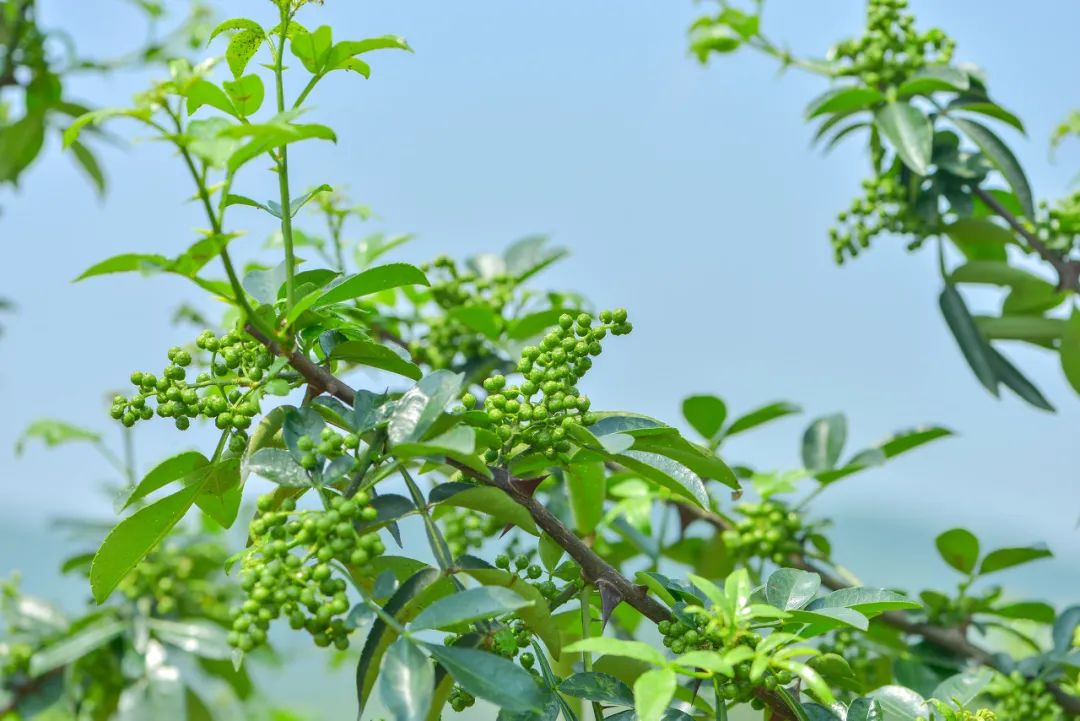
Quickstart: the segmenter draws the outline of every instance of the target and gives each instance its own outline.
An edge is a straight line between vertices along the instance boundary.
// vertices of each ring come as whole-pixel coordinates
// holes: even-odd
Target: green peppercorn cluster
[[[259,514],[250,525],[253,552],[244,559],[241,586],[248,597],[234,613],[229,643],[238,649],[248,651],[265,642],[267,629],[272,620],[284,615],[293,629],[304,629],[312,635],[316,645],[322,647],[332,645],[341,650],[348,649],[350,631],[345,616],[350,607],[344,579],[334,577],[332,563],[336,562],[362,569],[386,549],[376,533],[359,534],[355,526],[358,522],[374,520],[377,514],[366,493],[360,492],[350,499],[334,496],[326,511],[297,510],[292,500],[285,500],[276,509],[273,496],[262,496],[258,502]]]
[[[208,371],[199,373],[192,383],[187,380],[188,370],[194,360],[191,353],[179,347],[168,350],[169,363],[159,376],[150,372],[134,371],[129,378],[138,391],[130,397],[119,395],[114,398],[110,415],[130,428],[139,420],[148,420],[155,415],[165,418],[173,418],[177,429],[186,430],[192,419],[202,418],[213,419],[217,428],[234,431],[234,450],[241,449],[246,442],[245,432],[259,412],[259,386],[273,362],[273,356],[258,342],[245,339],[233,331],[218,337],[206,330],[196,338],[195,346],[209,353]]]
[[[864,195],[853,200],[849,209],[838,214],[836,225],[828,231],[833,248],[835,261],[841,265],[848,256],[854,258],[878,236],[884,234],[908,235],[916,238],[915,244],[936,229],[916,212],[908,190],[900,180],[899,162],[885,174],[862,181]]]
[[[301,467],[310,471],[322,468],[326,461],[335,459],[345,456],[348,452],[357,450],[360,440],[356,434],[351,433],[341,434],[329,427],[325,427],[321,430],[318,440],[308,435],[298,436],[296,443],[301,455],[298,462]],[[355,460],[350,471],[360,464]]]
[[[532,633],[521,618],[513,618],[505,623],[500,623],[487,634],[481,645],[487,650],[509,660],[515,659],[523,648],[527,648],[531,644]],[[448,703],[454,711],[461,712],[475,704],[475,698],[459,686],[455,685],[448,697]],[[533,668],[536,658],[531,652],[520,653],[519,664],[536,675],[538,673]],[[444,645],[454,645],[461,637],[457,635],[449,634],[444,639]]]
[[[591,402],[587,396],[581,395],[576,385],[592,366],[592,358],[602,353],[601,341],[609,332],[613,335],[629,334],[632,329],[624,309],[600,312],[600,322],[594,327],[594,317],[588,313],[580,313],[576,318],[567,313],[561,316],[557,327],[544,336],[539,346],[526,346],[516,367],[523,379],[520,385],[509,385],[501,373],[490,377],[481,384],[488,394],[483,403],[483,410],[503,445],[501,451],[506,452],[522,441],[553,460],[571,449],[567,431],[574,425],[591,425],[597,419],[589,411]],[[461,400],[467,410],[477,405],[477,398],[468,392]],[[494,462],[502,455],[499,450],[491,449],[486,460]]]
[[[151,613],[160,616],[191,617],[200,615],[214,622],[225,623],[230,619],[230,602],[235,594],[235,587],[224,582],[222,570],[226,561],[226,551],[218,544],[206,542],[188,543],[167,543],[151,553],[130,572],[118,585],[118,590],[129,600],[150,603]]]
[[[1050,248],[1063,254],[1067,254],[1075,248],[1077,236],[1080,236],[1080,190],[1057,201],[1053,206],[1044,201],[1040,202],[1038,217],[1033,228],[1036,235]]]
[[[410,343],[409,350],[414,359],[435,368],[449,368],[456,360],[483,357],[494,352],[489,339],[465,323],[452,310],[465,307],[487,310],[496,318],[502,318],[504,310],[514,297],[517,282],[514,277],[506,274],[484,275],[459,269],[455,261],[447,256],[442,256],[422,267],[431,282],[430,291],[431,299],[442,312],[424,319],[426,330],[422,339],[416,339]]]
[[[502,553],[495,557],[495,564],[497,568],[513,572],[521,578],[527,579],[534,588],[549,602],[560,596],[568,586],[580,590],[584,584],[583,578],[577,577],[567,582],[561,587],[557,584],[555,576],[549,573],[545,580],[539,580],[546,574],[541,566],[531,561],[528,555],[520,554],[513,556],[507,553]]]
[[[474,705],[476,700],[474,696],[470,694],[459,686],[455,685],[452,689],[447,699],[448,703],[453,710],[460,713]]]
[[[955,42],[940,29],[934,28],[922,33],[916,30],[914,16],[906,12],[908,0],[868,0],[865,32],[862,36],[839,43],[832,50],[829,57],[840,65],[836,75],[856,77],[868,86],[885,91],[898,86],[918,71],[930,65],[946,65],[950,63],[955,49]]]
[[[748,629],[726,625],[721,618],[702,610],[693,615],[660,622],[657,627],[662,636],[662,643],[676,654],[680,654],[696,650],[726,652],[742,645],[754,650],[762,638]],[[738,703],[752,703],[756,701],[754,689],[759,686],[771,690],[791,682],[794,678],[787,672],[766,674],[757,684],[750,682],[751,662],[747,661],[734,666],[734,677],[724,679],[719,691],[726,700]]]
[[[461,508],[454,508],[441,517],[442,528],[444,537],[451,555],[456,558],[466,553],[472,549],[479,549],[485,541],[497,535],[503,526],[498,520],[492,516],[469,509]]]
[[[778,564],[783,564],[790,555],[802,550],[802,540],[806,529],[799,514],[789,509],[781,502],[769,499],[758,503],[740,503],[735,509],[743,516],[736,523],[735,528],[723,531],[721,538],[728,552],[742,562],[750,558],[762,558],[769,559]]]
[[[997,702],[997,712],[1004,719],[1022,719],[1026,721],[1061,721],[1064,717],[1060,707],[1048,690],[1045,682],[1040,679],[1028,679],[1019,672],[1013,672],[1007,676],[1003,676],[988,689]]]

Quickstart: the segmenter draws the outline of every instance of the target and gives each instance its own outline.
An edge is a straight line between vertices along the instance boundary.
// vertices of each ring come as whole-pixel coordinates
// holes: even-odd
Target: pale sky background
[[[635,325],[633,336],[615,339],[587,383],[596,408],[634,410],[676,422],[682,397],[703,391],[722,395],[734,414],[776,398],[799,402],[808,413],[731,442],[726,458],[772,469],[798,465],[798,438],[810,418],[839,410],[849,414],[853,450],[897,430],[927,422],[947,425],[961,434],[831,488],[814,508],[836,519],[835,554],[869,581],[918,587],[950,580],[933,549],[933,534],[957,524],[971,528],[990,546],[1047,541],[1059,557],[1001,577],[1022,592],[1061,602],[1078,597],[1080,496],[1075,457],[1080,401],[1061,377],[1054,355],[1016,347],[1007,351],[1059,408],[1057,415],[1041,413],[1010,396],[995,401],[972,378],[940,317],[934,253],[907,254],[899,241],[881,240],[864,258],[836,268],[825,230],[857,191],[867,165],[856,144],[824,157],[810,148],[801,108],[826,85],[795,70],[778,77],[774,63],[748,52],[700,66],[687,55],[685,29],[703,6],[680,0],[519,3],[330,0],[301,18],[309,26],[332,23],[339,39],[394,33],[406,36],[417,52],[371,56],[372,80],[342,74],[324,82],[314,96],[315,119],[338,128],[338,145],[304,144],[292,157],[297,187],[325,182],[346,188],[381,215],[375,226],[419,236],[396,257],[417,262],[443,252],[458,256],[500,248],[524,234],[548,233],[574,254],[541,277],[547,286],[585,291],[599,307],[626,305]],[[13,439],[34,418],[55,415],[119,438],[105,401],[134,368],[161,368],[167,348],[196,334],[168,322],[174,307],[195,295],[180,279],[115,276],[72,285],[69,280],[101,258],[128,251],[174,254],[189,244],[202,221],[180,167],[164,148],[146,144],[104,151],[111,189],[102,204],[54,142],[17,195],[2,196],[0,293],[19,303],[0,340],[0,484],[0,574],[25,566],[28,590],[49,590],[61,546],[48,536],[47,519],[58,514],[111,512],[96,486],[110,471],[86,447],[12,454]],[[1064,1],[1017,5],[997,0],[913,1],[921,25],[940,25],[959,40],[957,59],[984,66],[995,98],[1024,117],[1029,138],[1002,130],[1025,163],[1038,197],[1055,197],[1070,187],[1080,156],[1080,145],[1065,146],[1051,164],[1046,140],[1055,125],[1076,103],[1074,37],[1080,6]],[[799,52],[816,53],[861,27],[862,2],[770,2],[764,29]],[[130,45],[142,25],[124,3],[41,0],[45,22],[71,31],[86,52],[104,54]],[[103,105],[122,104],[143,85],[142,75],[122,74],[74,83],[75,94]],[[198,441],[161,422],[139,426],[140,458],[145,465]],[[267,227],[253,212],[234,214],[234,223],[251,221],[257,232],[233,245],[241,255],[260,247]],[[230,12],[268,19],[273,8],[264,0],[233,0]],[[237,192],[273,198],[270,176],[248,174]]]

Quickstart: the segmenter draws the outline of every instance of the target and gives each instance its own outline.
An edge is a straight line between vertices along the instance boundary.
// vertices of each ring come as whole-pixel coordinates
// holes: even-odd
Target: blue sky
[[[340,36],[405,35],[417,53],[374,56],[372,80],[343,76],[326,81],[313,97],[318,119],[339,129],[337,146],[309,144],[292,156],[298,186],[327,182],[345,188],[380,214],[374,226],[419,237],[398,256],[407,260],[499,249],[524,234],[548,233],[574,255],[541,278],[552,287],[585,291],[599,306],[629,307],[636,332],[612,344],[588,382],[595,407],[641,411],[674,422],[683,396],[709,391],[727,399],[734,413],[777,398],[801,403],[808,414],[732,442],[727,457],[767,468],[794,467],[801,430],[813,416],[841,410],[849,415],[853,450],[896,430],[924,423],[946,424],[960,435],[830,489],[815,508],[836,518],[837,554],[872,582],[920,584],[947,578],[933,554],[932,533],[963,524],[995,545],[1048,541],[1060,558],[1009,577],[1020,587],[1062,601],[1069,596],[1055,578],[1076,568],[1080,503],[1074,454],[1080,406],[1048,354],[1022,349],[1008,351],[1060,408],[1056,415],[1041,414],[1010,397],[995,401],[971,377],[937,313],[939,282],[931,253],[907,254],[899,241],[886,240],[845,268],[834,267],[825,229],[857,190],[866,163],[854,144],[826,157],[808,147],[811,131],[800,121],[803,104],[825,86],[794,71],[781,76],[767,59],[744,53],[701,67],[685,53],[685,29],[701,7],[688,2],[436,2],[330,0],[306,11],[306,24],[332,23]],[[0,290],[20,304],[0,343],[0,471],[6,532],[24,534],[29,543],[0,543],[0,573],[26,562],[30,545],[52,560],[59,551],[43,540],[49,516],[111,509],[96,488],[110,470],[84,448],[13,455],[12,440],[34,418],[55,415],[118,436],[106,415],[108,398],[133,369],[161,367],[166,349],[195,335],[169,323],[170,314],[193,291],[178,280],[117,277],[71,285],[70,279],[98,260],[124,251],[178,253],[202,223],[178,165],[165,148],[145,143],[103,152],[112,189],[101,203],[55,146],[26,177],[23,192],[2,198]],[[1053,197],[1069,187],[1080,153],[1069,146],[1050,164],[1046,138],[1074,102],[1073,42],[1080,6],[1063,2],[1028,5],[1020,22],[1015,3],[986,0],[912,3],[923,25],[940,24],[959,40],[958,59],[983,65],[997,100],[1023,115],[1030,137],[1011,137],[1040,197]],[[764,28],[799,51],[814,53],[861,25],[861,2],[770,3]],[[42,0],[46,22],[69,29],[87,50],[103,54],[130,43],[142,26],[124,4]],[[104,104],[122,104],[143,85],[140,73],[76,81],[73,94]],[[166,424],[147,424],[138,434],[144,465],[200,439],[178,435]],[[241,254],[258,249],[269,228],[250,213],[253,234],[235,245]],[[272,198],[270,176],[249,175],[239,192]],[[266,0],[230,1],[231,10],[268,18]],[[30,568],[27,578],[44,583],[51,570]]]

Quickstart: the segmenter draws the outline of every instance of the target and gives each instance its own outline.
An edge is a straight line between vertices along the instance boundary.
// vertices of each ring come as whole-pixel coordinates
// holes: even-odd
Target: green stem
[[[426,500],[406,468],[402,464],[400,471],[410,492],[412,499],[423,519],[432,551],[441,570],[445,572],[453,566],[453,560],[446,542],[440,531],[431,517]]]
[[[295,262],[292,229],[292,219],[288,172],[288,156],[286,147],[282,146],[279,150],[277,168],[279,179],[279,201],[281,209],[281,228],[285,254],[286,276],[286,311],[291,311],[295,298],[294,278],[295,274]],[[274,69],[278,114],[285,111],[285,101],[283,81],[283,58],[288,29],[291,19],[287,10],[283,6],[280,13],[281,27]]]
[[[591,613],[590,592],[589,588],[586,584],[582,588],[579,594],[582,639],[586,639],[591,637]],[[585,651],[581,653],[584,672],[591,672],[593,668],[591,652]],[[602,708],[599,702],[593,701],[592,706],[594,721],[603,721],[604,718]]]
[[[303,102],[313,89],[322,77],[321,73],[312,77],[302,91],[295,101],[293,105],[294,110],[300,107]],[[279,113],[281,110],[280,105],[279,107]]]
[[[223,238],[222,222],[212,205],[209,192],[202,176],[197,169],[193,158],[185,145],[178,140],[183,131],[180,115],[166,104],[165,108],[175,125],[178,137],[172,140],[181,155],[197,188],[198,194],[211,226],[211,230],[217,238]],[[226,271],[236,302],[242,309],[251,323],[264,333],[269,332],[270,337],[277,336],[255,314],[249,303],[227,249],[223,243],[219,253]]]

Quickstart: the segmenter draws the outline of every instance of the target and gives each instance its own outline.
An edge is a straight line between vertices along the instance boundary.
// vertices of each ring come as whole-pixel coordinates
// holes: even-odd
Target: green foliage
[[[218,718],[217,708],[201,698],[190,664],[226,683],[238,700],[258,699],[246,666],[272,654],[272,623],[279,619],[355,664],[356,713],[366,719],[377,695],[394,721],[433,720],[486,700],[504,721],[579,721],[590,709],[595,721],[727,719],[729,710],[766,709],[767,718],[838,721],[1056,719],[1077,713],[1079,611],[1011,597],[982,579],[1051,555],[1042,545],[984,550],[967,529],[946,530],[935,541],[943,561],[962,574],[954,592],[865,587],[841,566],[813,503],[830,486],[952,434],[941,426],[920,426],[851,453],[844,414],[819,415],[798,436],[798,467],[727,465],[720,450],[726,440],[801,411],[780,401],[735,416],[721,397],[703,392],[681,402],[682,415],[700,443],[660,420],[632,411],[596,411],[587,394],[588,373],[604,373],[604,340],[632,332],[626,309],[594,312],[584,296],[533,289],[535,277],[566,254],[537,236],[461,261],[442,256],[422,266],[380,260],[408,238],[375,233],[353,240],[345,228],[372,215],[318,178],[295,196],[289,158],[304,140],[337,141],[334,128],[298,121],[323,77],[338,69],[369,76],[367,52],[410,47],[397,36],[335,41],[330,26],[308,30],[295,19],[303,0],[276,0],[276,18],[226,20],[210,33],[226,63],[170,61],[168,74],[127,107],[83,113],[63,134],[73,154],[86,157],[80,138],[105,122],[124,117],[175,149],[209,227],[174,259],[149,251],[115,256],[87,269],[81,279],[126,272],[177,274],[228,307],[220,327],[205,328],[189,346],[170,348],[164,370],[131,373],[132,396],[116,395],[109,413],[124,433],[157,415],[180,429],[213,425],[215,447],[175,452],[142,474],[107,448],[103,435],[55,421],[38,422],[19,441],[86,442],[125,476],[123,516],[96,548],[66,564],[86,573],[97,606],[73,622],[8,587],[3,608],[10,628],[0,649],[0,717],[35,718],[43,708],[75,718]],[[870,150],[873,176],[832,237],[842,259],[887,230],[940,244],[944,315],[976,377],[996,394],[1002,384],[1039,408],[1051,406],[993,343],[1021,339],[1059,351],[1067,377],[1077,374],[1075,320],[1047,316],[1073,293],[1013,264],[1024,249],[1042,255],[1038,234],[1072,233],[1075,200],[1038,215],[1024,173],[1006,145],[972,113],[1016,127],[1016,118],[991,101],[979,73],[950,65],[954,44],[940,31],[918,32],[903,0],[870,0],[865,34],[837,46],[824,63],[795,58],[761,34],[761,17],[727,5],[692,26],[691,48],[702,59],[745,46],[842,82],[808,108],[822,138],[863,134]],[[232,244],[251,212],[264,212],[279,224],[265,248],[238,264]],[[1008,289],[1000,317],[971,314],[959,287],[977,283]],[[268,165],[279,180],[277,198],[260,201],[244,194],[251,168]],[[271,484],[250,509],[242,502],[258,482]],[[985,647],[990,629],[1020,644]],[[242,517],[247,542],[222,533]],[[299,76],[299,94],[286,97],[286,76]],[[1010,189],[982,187],[996,177]]]

